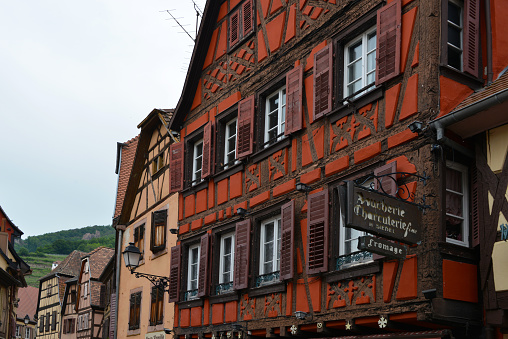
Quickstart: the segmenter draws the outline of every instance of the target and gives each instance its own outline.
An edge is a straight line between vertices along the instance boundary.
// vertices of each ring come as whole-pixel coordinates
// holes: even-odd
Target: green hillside
[[[61,261],[65,259],[67,255],[55,255],[36,253],[31,254],[22,256],[22,259],[30,266],[33,271],[31,275],[25,276],[28,285],[34,287],[39,288],[39,279],[47,274],[51,272],[52,263],[56,261]]]

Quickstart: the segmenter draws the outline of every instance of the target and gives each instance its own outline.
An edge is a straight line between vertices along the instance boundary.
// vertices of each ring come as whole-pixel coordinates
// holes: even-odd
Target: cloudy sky
[[[137,126],[153,108],[174,108],[178,101],[192,52],[193,42],[164,10],[169,10],[195,38],[196,14],[192,0],[0,0],[0,204],[11,220],[25,233],[23,237],[91,225],[110,225],[113,212],[117,179],[115,174],[116,144],[130,139],[138,134]],[[205,0],[194,0],[200,9],[204,10]]]

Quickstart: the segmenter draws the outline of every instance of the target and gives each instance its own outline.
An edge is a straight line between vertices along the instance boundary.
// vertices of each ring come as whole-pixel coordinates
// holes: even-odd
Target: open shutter
[[[465,3],[463,44],[463,70],[468,73],[478,78],[478,72],[479,68],[478,65],[479,61],[478,56],[479,44],[479,12],[480,0],[466,0]]]
[[[280,275],[280,280],[292,279],[294,271],[293,265],[294,255],[293,247],[294,248],[293,242],[294,236],[294,200],[292,200],[281,207],[281,223],[282,221],[281,230]]]
[[[288,135],[301,129],[302,127],[302,110],[303,68],[302,64],[287,73],[286,78],[286,106],[285,129],[284,135]]]
[[[250,230],[251,226],[250,219],[249,219],[236,223],[235,245],[234,270],[234,275],[233,288],[238,290],[239,289],[243,289],[248,287],[249,268],[249,258]]]
[[[170,270],[169,283],[169,302],[175,302],[179,301],[180,275],[181,251],[181,245],[177,245],[171,248]]]
[[[209,286],[208,278],[209,276],[209,263],[210,241],[210,234],[206,233],[201,237],[200,248],[199,268],[198,287],[198,297],[204,296],[208,294]]]
[[[254,24],[253,7],[252,0],[247,0],[242,4],[242,8],[243,14],[242,12],[243,24],[243,37],[247,36],[250,32],[252,32],[254,28]]]
[[[480,200],[480,191],[478,183],[478,176],[479,174],[477,168],[473,165],[471,169],[471,199],[472,209],[471,213],[472,221],[471,219],[472,231],[472,246],[474,247],[480,244],[480,208],[479,204]]]
[[[378,85],[396,76],[400,73],[400,59],[401,37],[401,0],[396,0],[378,10],[377,15],[377,43],[376,78],[375,84]]]
[[[248,155],[252,153],[253,149],[254,127],[254,94],[239,103],[238,112],[238,125],[237,148],[237,159]]]
[[[313,89],[314,97],[314,107],[313,112],[315,120],[330,112],[332,107],[332,45],[327,45],[319,51],[314,54],[314,66],[313,70],[314,76],[314,85]]]
[[[179,191],[183,189],[184,150],[184,145],[183,141],[178,143],[175,143],[170,146],[170,191],[171,193]]]
[[[229,39],[230,43],[230,47],[234,46],[239,40],[239,12],[237,9],[235,12],[230,15],[229,26],[229,35],[230,33]]]
[[[205,178],[212,174],[213,170],[213,158],[212,154],[213,144],[213,125],[211,121],[204,126],[203,137],[203,150],[202,163],[202,167],[201,178]]]
[[[382,176],[379,178],[374,178],[374,189],[381,192],[395,197],[397,193],[397,180],[395,172],[396,172],[396,161],[393,161],[374,170],[374,176]]]
[[[110,297],[110,315],[109,334],[109,338],[114,338],[115,331],[116,325],[116,294],[112,293]],[[75,326],[75,324],[71,324],[71,326]]]
[[[329,210],[328,191],[325,190],[309,195],[308,198],[307,221],[308,225],[307,248],[308,259],[307,262],[307,273],[310,274],[326,271],[327,270],[328,248],[328,222]]]

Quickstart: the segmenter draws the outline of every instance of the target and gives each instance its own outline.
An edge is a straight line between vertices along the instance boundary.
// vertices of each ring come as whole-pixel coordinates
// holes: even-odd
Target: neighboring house
[[[24,233],[10,220],[0,205],[0,232],[4,232],[8,234],[9,236],[9,241],[14,245],[15,240],[17,239],[19,240]]]
[[[26,339],[34,339],[36,336],[37,325],[36,314],[37,306],[38,290],[39,289],[31,286],[27,286],[18,290],[18,296],[19,300],[18,307],[16,311],[16,337]],[[25,323],[25,319],[27,316],[28,323]]]
[[[168,128],[180,132],[180,142],[170,145],[170,192],[178,192],[178,244],[170,249],[170,281],[169,302],[175,302],[174,335],[189,337],[280,337],[429,338],[501,338],[507,329],[505,217],[507,183],[506,130],[506,78],[502,75],[508,63],[504,14],[508,12],[507,1],[441,0],[278,1],[227,0],[207,2],[183,91]],[[134,166],[132,173],[146,179],[134,187],[138,194],[128,210],[133,229],[125,232],[123,245],[137,240],[135,229],[149,223],[132,217],[151,196],[150,176]],[[146,319],[145,288],[140,292],[132,285],[124,289],[121,283],[121,303],[131,299],[131,326],[139,324],[137,314]],[[475,119],[465,119],[469,105],[475,105],[478,113]],[[494,102],[490,114],[480,102],[488,97]],[[127,307],[120,307],[119,319],[127,319]],[[154,256],[145,246],[145,261]],[[378,249],[360,244],[363,238]],[[156,159],[157,151],[152,151],[147,160]],[[119,321],[118,332],[127,327]]]
[[[178,195],[170,193],[169,174],[171,164],[170,145],[175,141],[168,128],[167,124],[174,110],[154,109],[138,126],[141,130],[135,147],[122,147],[117,157],[117,173],[119,173],[116,210],[113,225],[118,230],[117,244],[122,252],[132,242],[142,251],[142,260],[137,272],[169,277],[169,249],[176,244],[176,236],[170,229],[177,229]],[[152,338],[164,336],[164,328],[173,328],[173,304],[168,303],[167,293],[153,286],[150,281],[144,278],[137,278],[126,269],[123,259],[118,258],[116,271],[119,276],[118,312],[116,317],[111,306],[111,318],[116,318],[116,338],[132,337],[137,338]],[[127,163],[126,159],[130,159],[131,163]]]
[[[66,285],[66,281],[75,277],[79,274],[81,265],[81,259],[87,253],[75,250],[64,259],[57,267],[48,274],[40,279],[38,302],[37,311],[38,325],[37,338],[41,338],[52,339],[59,338],[61,319],[61,309]]]
[[[61,310],[61,324],[60,337],[58,338],[64,339],[77,338],[77,325],[77,309],[78,283],[78,278],[74,276],[74,278],[67,280]]]
[[[104,268],[103,272],[99,278],[99,281],[103,284],[101,288],[101,305],[104,305],[104,316],[102,324],[102,338],[105,339],[110,338],[110,330],[112,326],[115,326],[116,320],[111,312],[112,308],[116,305],[113,300],[112,296],[115,290],[115,273],[116,256],[113,256],[110,260],[106,267]]]

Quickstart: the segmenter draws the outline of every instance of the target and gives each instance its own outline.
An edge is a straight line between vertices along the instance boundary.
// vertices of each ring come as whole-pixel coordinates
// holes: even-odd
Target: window
[[[30,334],[31,330],[29,327],[26,327],[25,330],[25,338],[28,339],[30,338]]]
[[[344,52],[344,97],[348,97],[353,96],[354,99],[365,92],[361,90],[374,84],[376,71],[376,27],[374,26],[345,45]]]
[[[131,293],[130,298],[130,302],[129,323],[129,330],[134,330],[139,329],[140,323],[140,319],[141,301],[142,293],[140,290],[139,292]]]
[[[255,12],[253,9],[253,0],[246,0],[238,7],[232,11],[229,17],[229,45],[230,49],[234,46],[240,41],[254,31],[254,16]]]
[[[166,239],[167,217],[167,208],[162,210],[158,211],[152,213],[152,217],[151,240],[151,252],[156,253],[165,249],[166,245]]]
[[[41,316],[39,323],[39,332],[42,333],[44,332],[45,326],[45,317],[43,316]]]
[[[462,63],[463,43],[462,39],[463,33],[463,9],[462,4],[450,1],[448,3],[447,31],[448,35],[447,44],[447,49],[448,57],[447,64],[452,67],[458,70],[462,71]]]
[[[51,321],[51,314],[49,312],[47,313],[46,314],[45,331],[48,332],[50,331]]]
[[[265,106],[265,124],[264,147],[268,147],[284,137],[286,105],[286,88],[284,86],[266,97]]]
[[[280,260],[281,224],[281,219],[280,215],[262,221],[260,229],[260,238],[259,275],[257,279],[256,286],[261,286],[279,281]]]
[[[87,298],[88,294],[88,282],[84,282],[86,283],[83,283],[83,297],[86,298]]]
[[[16,325],[15,335],[17,338],[22,336],[20,334],[21,332],[21,327],[20,325]]]
[[[187,287],[186,300],[193,299],[197,297],[198,289],[198,281],[199,265],[200,249],[199,244],[195,244],[197,245],[190,246],[188,250],[188,265],[187,269],[188,273],[187,282]]]
[[[225,139],[224,152],[224,170],[237,162],[236,157],[236,152],[237,122],[237,118],[234,118],[225,124],[225,134],[224,141]]]
[[[76,291],[74,290],[72,291],[71,291],[70,295],[71,299],[71,303],[74,304],[76,303]]]
[[[151,290],[151,305],[150,322],[150,326],[155,326],[163,323],[163,299],[164,291],[161,287],[153,286]]]
[[[468,170],[466,166],[456,163],[448,161],[446,169],[446,241],[452,243],[465,246],[469,246],[469,198],[468,175]]]
[[[234,242],[235,238],[233,232],[221,236],[220,241],[220,248],[219,271],[219,286],[217,289],[217,294],[219,294],[231,291],[233,286],[233,276],[234,268],[233,270],[234,262]]]
[[[164,157],[162,152],[161,154],[155,157],[152,163],[152,175],[153,175],[163,168],[164,164]]]
[[[87,273],[89,272],[89,262],[87,261],[85,261],[84,268],[84,272]]]
[[[57,324],[57,313],[58,312],[54,311],[52,313],[52,319],[51,330],[54,331],[56,330]]]
[[[201,182],[202,161],[203,153],[203,141],[202,139],[194,143],[193,148],[193,152],[192,173],[192,185],[194,185],[200,182]]]
[[[145,224],[142,224],[134,229],[134,246],[135,246],[140,250],[141,254],[140,260],[143,260],[144,250],[144,234]]]

